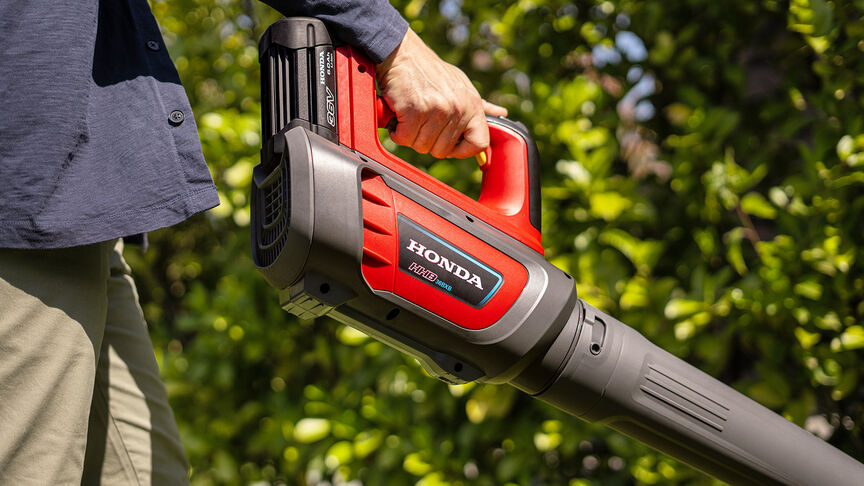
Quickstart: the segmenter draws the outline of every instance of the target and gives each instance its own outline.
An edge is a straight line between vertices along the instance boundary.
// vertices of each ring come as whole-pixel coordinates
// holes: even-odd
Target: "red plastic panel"
[[[363,236],[363,247],[362,272],[368,284],[374,289],[392,291],[394,286],[394,272],[397,267],[398,245],[398,240],[396,228],[396,212],[393,200],[393,193],[380,177],[364,171],[361,184],[362,194]]]
[[[527,164],[528,150],[525,140],[519,135],[507,128],[490,125],[490,146],[487,150],[487,163],[481,167],[483,174],[480,196],[478,202],[508,217],[508,221],[523,229],[536,231],[530,221],[529,169]]]
[[[482,329],[498,321],[513,304],[523,290],[528,278],[527,271],[521,264],[484,242],[399,193],[391,190],[379,176],[364,176],[362,183],[364,231],[363,259],[362,272],[370,287],[379,290],[390,291],[466,329]],[[437,238],[452,246],[501,276],[500,284],[488,295],[488,299],[474,305],[437,288],[415,274],[399,269],[399,239],[397,218],[406,218]],[[430,264],[429,269],[441,273],[442,269]]]
[[[511,161],[491,171],[499,174],[483,185],[482,203],[468,197],[395,156],[384,149],[378,137],[378,105],[374,81],[374,67],[371,62],[348,46],[337,48],[337,86],[339,129],[339,142],[369,157],[440,197],[461,208],[471,215],[495,227],[543,255],[539,230],[532,226],[528,218],[527,174],[521,169],[512,172],[510,166],[526,158],[528,154],[523,142],[514,141],[502,144],[495,140],[502,148],[496,153],[491,153],[490,163],[494,164],[498,158]],[[507,130],[502,130],[500,136],[507,137]]]

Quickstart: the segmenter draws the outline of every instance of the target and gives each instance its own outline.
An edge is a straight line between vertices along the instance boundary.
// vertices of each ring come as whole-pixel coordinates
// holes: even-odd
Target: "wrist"
[[[379,63],[375,64],[376,73],[389,70],[393,63],[400,49],[406,42],[406,38],[408,37],[408,33],[411,32],[410,27],[406,32],[399,44],[393,49],[393,51]]]
[[[390,54],[379,63],[375,65],[376,78],[380,85],[384,77],[393,67],[403,63],[406,59],[419,54],[418,48],[422,49],[426,46],[416,33],[408,27],[405,33],[402,40]]]

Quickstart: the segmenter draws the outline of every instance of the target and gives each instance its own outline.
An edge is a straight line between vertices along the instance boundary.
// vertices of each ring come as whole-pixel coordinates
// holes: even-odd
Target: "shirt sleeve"
[[[286,16],[312,16],[324,21],[341,40],[364,51],[375,64],[383,61],[400,43],[408,28],[408,23],[387,0],[261,0]]]

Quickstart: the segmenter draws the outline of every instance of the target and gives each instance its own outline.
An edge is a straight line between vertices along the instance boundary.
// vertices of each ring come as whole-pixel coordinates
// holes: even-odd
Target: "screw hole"
[[[399,315],[400,312],[398,308],[393,308],[386,316],[386,320],[391,320],[395,318]]]
[[[600,344],[595,342],[590,345],[590,349],[591,353],[595,354],[595,355],[600,353],[601,348]]]
[[[465,216],[468,221],[472,223],[474,222],[474,219],[471,217],[467,215]]]
[[[360,73],[364,73],[366,72],[366,68],[365,65],[360,64],[359,66],[358,64],[358,70]]]
[[[330,290],[330,285],[326,283],[323,283],[319,288],[320,292],[323,294],[327,294]]]
[[[458,362],[454,364],[454,370],[457,372],[461,372],[463,368],[463,364]]]

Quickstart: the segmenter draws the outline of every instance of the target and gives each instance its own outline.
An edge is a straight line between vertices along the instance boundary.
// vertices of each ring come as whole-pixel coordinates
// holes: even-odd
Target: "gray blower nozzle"
[[[864,466],[824,441],[653,344],[635,330],[580,300],[570,321],[539,367],[556,366],[560,373],[540,389],[532,388],[528,383],[536,383],[536,370],[515,380],[512,384],[558,408],[587,421],[601,423],[683,461],[715,477],[735,485],[864,485]]]

